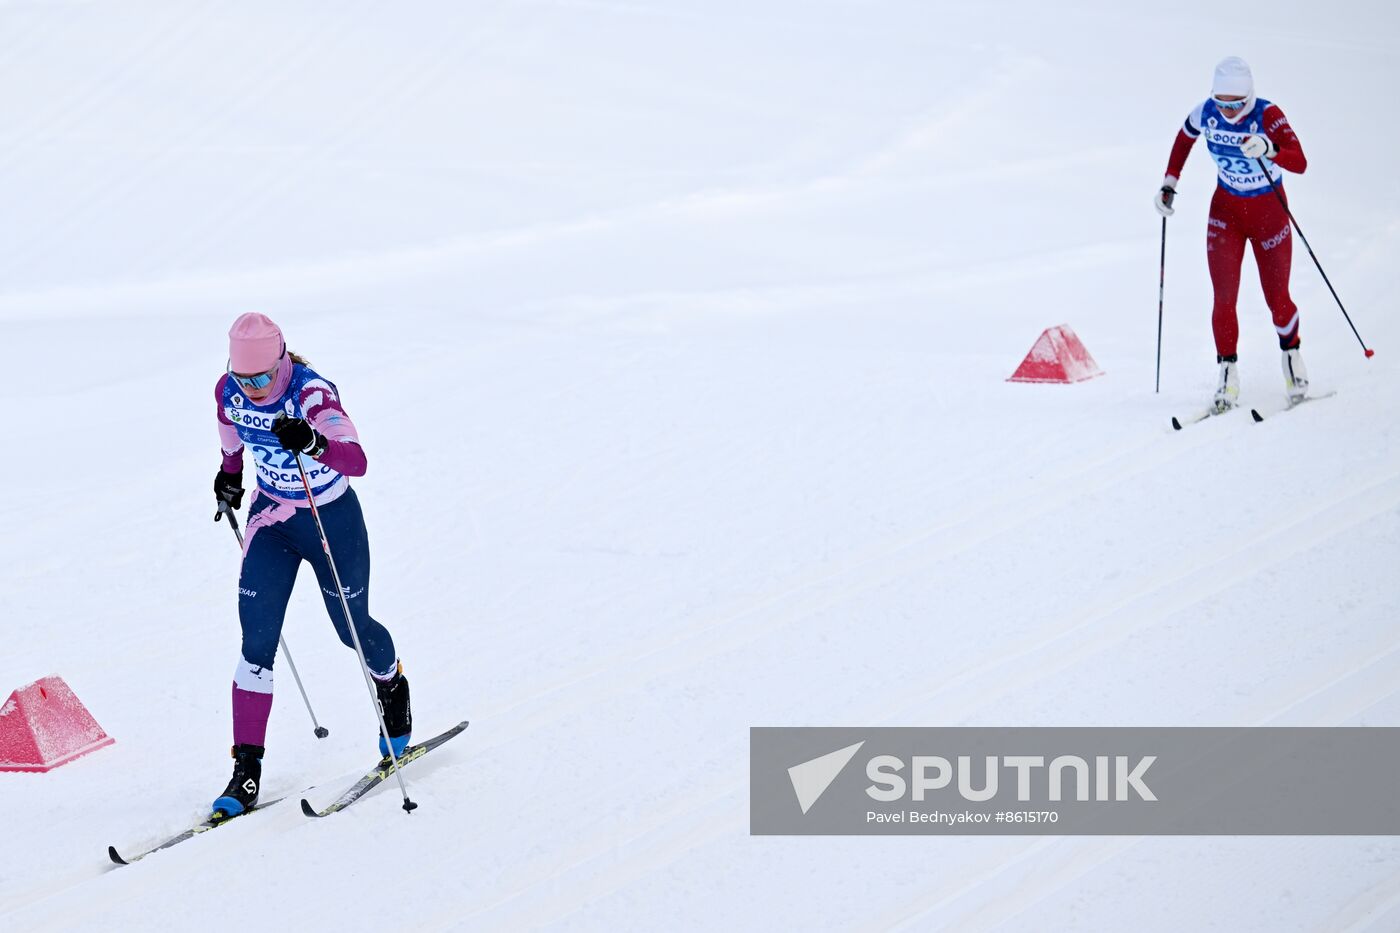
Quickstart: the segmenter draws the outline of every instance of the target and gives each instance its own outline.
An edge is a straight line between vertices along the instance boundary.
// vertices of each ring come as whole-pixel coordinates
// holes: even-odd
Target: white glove
[[[1272,158],[1277,154],[1277,150],[1273,143],[1267,136],[1259,135],[1250,135],[1243,142],[1240,147],[1242,153],[1248,158],[1256,159],[1261,158]]]
[[[1176,195],[1174,184],[1176,180],[1169,176],[1159,191],[1154,197],[1153,204],[1159,214],[1164,217],[1168,217],[1174,214],[1173,202]]]

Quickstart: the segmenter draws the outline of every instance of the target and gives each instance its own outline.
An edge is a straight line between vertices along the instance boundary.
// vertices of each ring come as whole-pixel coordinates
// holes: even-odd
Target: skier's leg
[[[334,501],[320,508],[321,518],[355,627],[371,673],[382,680],[393,676],[396,669],[397,656],[392,637],[385,627],[370,616],[368,608],[370,557],[367,535],[360,506],[354,490],[350,489]],[[306,555],[316,572],[327,611],[343,644],[353,648],[353,641],[345,623],[344,612],[330,568],[318,544],[315,553]]]
[[[1212,402],[1215,412],[1227,411],[1236,405],[1239,394],[1239,381],[1237,357],[1238,325],[1236,306],[1238,294],[1240,270],[1244,251],[1245,233],[1236,216],[1230,196],[1218,190],[1212,201],[1207,232],[1207,260],[1213,286],[1214,297],[1212,324],[1217,351],[1218,374],[1217,387]]]
[[[410,742],[411,714],[408,683],[402,672],[392,637],[385,627],[368,613],[370,559],[367,534],[357,496],[352,489],[321,509],[321,516],[352,619],[376,688],[396,755]],[[345,622],[345,613],[327,562],[322,554],[311,561],[315,568],[328,612],[343,643],[350,648],[354,643]],[[388,746],[380,736],[381,754],[388,755]]]
[[[1265,214],[1268,219],[1259,235],[1254,238],[1252,245],[1264,296],[1271,312],[1282,349],[1287,350],[1299,346],[1299,315],[1297,307],[1291,298],[1289,284],[1291,272],[1292,230],[1287,216],[1274,198],[1269,204],[1272,209]]]
[[[301,558],[286,540],[281,524],[291,518],[295,510],[256,493],[250,508],[243,562],[239,582],[239,613],[242,630],[242,647],[232,689],[234,772],[224,792],[211,805],[215,815],[236,816],[256,804],[259,793],[267,723],[272,703],[273,677],[272,670],[286,608]]]
[[[1229,197],[1218,192],[1212,203],[1207,232],[1207,260],[1214,293],[1212,324],[1218,357],[1221,361],[1236,358],[1239,329],[1236,309],[1242,260],[1244,254],[1245,234],[1225,199]]]
[[[1256,218],[1253,248],[1263,293],[1271,312],[1282,352],[1281,360],[1286,392],[1292,403],[1307,396],[1309,380],[1300,349],[1300,314],[1289,292],[1293,230],[1286,211],[1276,198],[1261,200]]]
[[[239,614],[242,631],[241,659],[235,673],[233,689],[233,724],[235,745],[263,746],[273,693],[273,668],[286,609],[294,584],[301,557],[286,536],[284,524],[294,516],[296,509],[259,494],[250,506],[244,557],[239,582]]]

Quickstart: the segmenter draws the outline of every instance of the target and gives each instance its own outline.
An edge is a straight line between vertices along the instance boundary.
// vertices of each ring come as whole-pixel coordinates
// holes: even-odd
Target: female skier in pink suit
[[[214,391],[223,462],[215,480],[215,499],[236,510],[241,503],[244,448],[252,452],[258,480],[249,509],[239,591],[242,650],[232,686],[234,773],[224,793],[213,802],[214,813],[230,818],[257,804],[266,729],[272,701],[273,667],[286,608],[300,563],[311,563],[332,621],[344,645],[354,645],[311,512],[296,455],[300,453],[366,660],[373,677],[396,755],[409,743],[411,727],[410,691],[389,632],[368,614],[369,549],[360,506],[348,478],[366,473],[366,459],[354,426],[340,403],[336,387],[287,349],[279,326],[259,313],[240,315],[229,332],[229,364]],[[381,735],[381,754],[389,754]]]
[[[1164,182],[1153,202],[1161,215],[1170,216],[1180,173],[1197,138],[1204,136],[1218,173],[1218,185],[1211,202],[1207,234],[1207,259],[1214,290],[1213,327],[1220,378],[1212,406],[1219,413],[1234,407],[1239,397],[1237,296],[1245,242],[1251,242],[1266,302],[1270,309],[1283,353],[1282,364],[1286,390],[1291,402],[1305,397],[1309,384],[1299,349],[1299,313],[1289,294],[1292,237],[1290,220],[1273,187],[1282,194],[1282,169],[1302,174],[1308,166],[1303,150],[1285,115],[1275,103],[1255,97],[1251,71],[1242,59],[1230,56],[1216,66],[1211,97],[1189,113],[1172,149]]]

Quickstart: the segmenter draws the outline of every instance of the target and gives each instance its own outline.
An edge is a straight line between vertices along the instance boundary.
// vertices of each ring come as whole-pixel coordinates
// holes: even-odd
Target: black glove
[[[216,502],[224,504],[228,509],[233,510],[240,508],[244,492],[241,481],[241,473],[231,473],[221,470],[217,473],[214,483],[214,491],[216,498]],[[225,509],[220,507],[216,512],[215,521],[219,521]]]
[[[282,447],[289,451],[306,453],[314,458],[325,452],[327,445],[327,439],[312,428],[307,420],[300,418],[290,418],[284,413],[279,413],[274,420],[271,429]]]

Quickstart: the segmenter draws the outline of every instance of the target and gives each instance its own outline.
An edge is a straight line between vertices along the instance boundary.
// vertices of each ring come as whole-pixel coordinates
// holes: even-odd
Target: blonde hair
[[[311,365],[309,360],[298,354],[289,350],[286,353],[293,363],[308,367]]]

